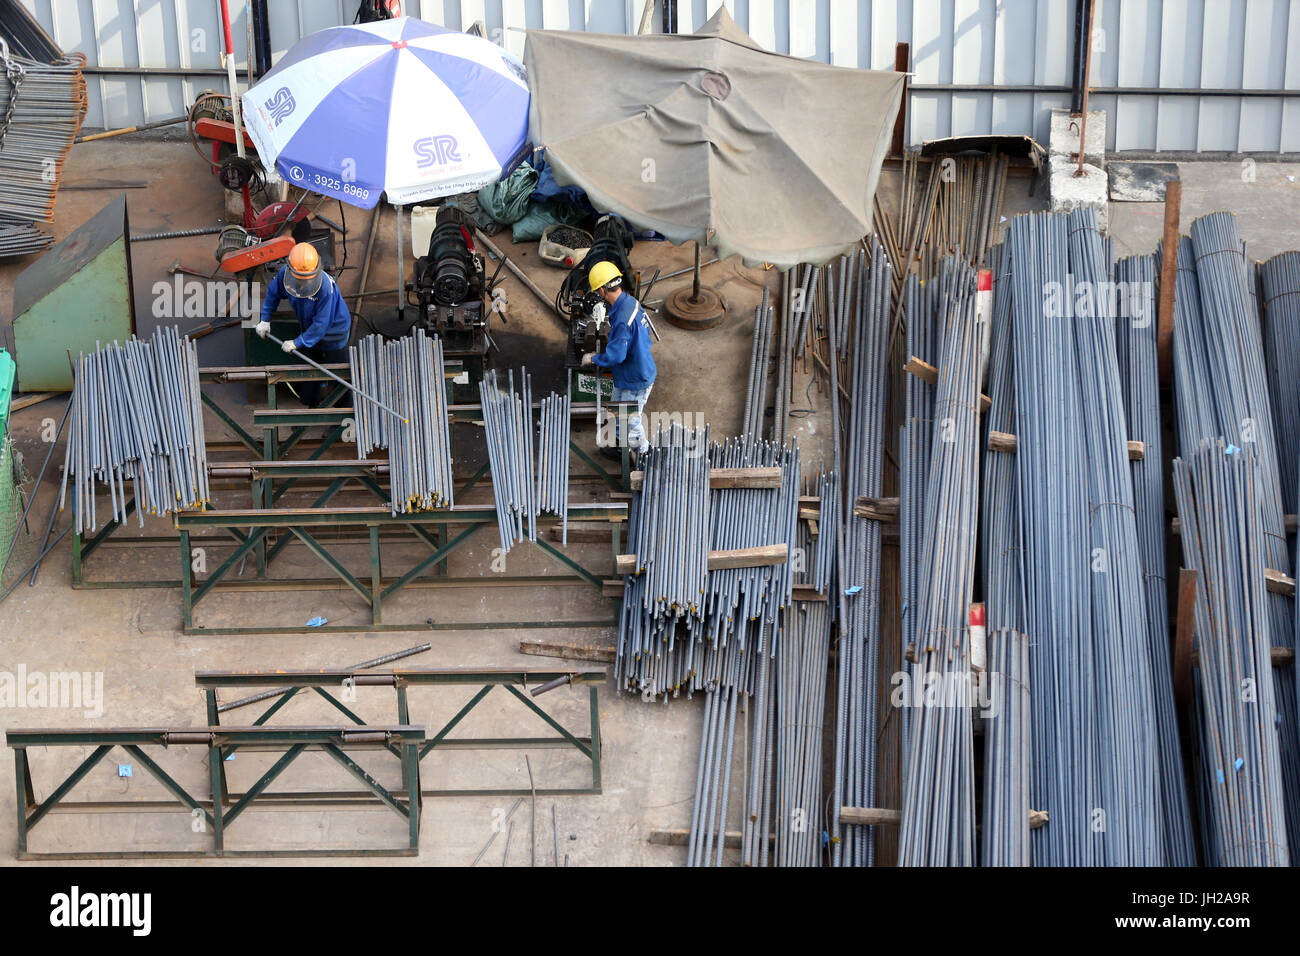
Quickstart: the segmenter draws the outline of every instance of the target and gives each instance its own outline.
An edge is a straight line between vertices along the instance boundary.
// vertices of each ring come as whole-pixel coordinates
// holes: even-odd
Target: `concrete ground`
[[[175,589],[73,589],[67,541],[45,562],[36,588],[21,585],[0,608],[0,673],[77,671],[103,674],[103,714],[56,708],[0,710],[0,727],[194,726],[204,723],[203,697],[192,682],[195,669],[338,668],[429,640],[433,648],[405,665],[559,667],[558,662],[519,654],[520,638],[612,644],[613,628],[429,630],[417,622],[611,619],[617,606],[586,587],[472,588],[406,591],[385,608],[387,619],[415,623],[408,633],[303,633],[284,636],[185,636],[180,629],[180,597]],[[686,851],[647,843],[649,829],[688,827],[700,730],[700,700],[649,705],[605,685],[601,691],[604,793],[537,799],[537,861],[550,864],[555,841],[571,865],[681,865]],[[706,282],[721,290],[729,305],[729,320],[714,330],[687,333],[658,320],[660,378],[648,411],[699,413],[718,437],[736,433],[741,419],[753,313],[765,285],[776,292],[779,274],[729,261],[708,267]],[[224,217],[221,193],[186,140],[127,138],[74,147],[63,181],[143,180],[149,188],[127,190],[133,232],[212,225]],[[1183,222],[1215,209],[1237,209],[1251,254],[1259,258],[1300,245],[1294,225],[1300,212],[1296,167],[1261,163],[1247,181],[1236,163],[1183,164]],[[398,846],[405,834],[395,815],[378,808],[362,812],[251,812],[230,835],[229,846]],[[98,817],[55,815],[32,833],[31,849],[182,848],[197,845],[188,814],[179,810]],[[211,597],[198,607],[198,623],[213,627],[265,622],[299,624],[318,614],[339,625],[367,619],[360,601],[343,591],[275,591]],[[456,797],[425,801],[421,864],[465,865],[472,861],[513,799]],[[494,328],[501,368],[528,364],[542,389],[557,380],[564,333],[558,321],[515,280],[507,279],[512,325]],[[490,751],[429,759],[424,765],[425,787],[527,787],[524,753]],[[214,236],[136,244],[132,251],[138,330],[153,328],[152,288],[174,260],[205,270],[213,264]],[[93,556],[86,571],[91,580],[176,577],[176,546],[143,548],[127,544]],[[1110,216],[1117,254],[1151,251],[1161,230],[1159,204],[1115,204]],[[157,795],[158,788],[138,764],[130,780],[117,776],[120,751],[96,768],[73,795],[83,798]],[[488,697],[465,730],[496,735],[538,733],[521,706],[500,689]],[[16,412],[11,426],[32,473],[43,458],[42,425],[62,411],[61,399]],[[62,191],[54,231],[61,238],[101,208],[111,191]],[[582,762],[562,751],[529,753],[538,787],[580,783]],[[414,691],[412,720],[434,728],[463,704],[470,691]],[[395,286],[394,217],[389,211],[382,220],[368,287]],[[281,780],[284,787],[352,782],[322,755],[308,755]],[[642,243],[632,252],[635,265],[671,271],[691,264],[691,248]],[[586,694],[565,687],[541,699],[562,722],[585,732]],[[178,779],[206,795],[205,756],[177,750],[158,758]],[[812,415],[796,423],[808,473],[821,465],[827,433],[823,416]],[[538,262],[534,246],[513,248],[502,233],[495,238],[549,295],[563,274]],[[203,365],[241,364],[240,334],[231,330],[200,341]],[[48,794],[54,770],[67,770],[85,754],[35,751],[31,753],[38,797]],[[487,561],[495,540],[483,534],[452,560],[451,574],[491,576]],[[362,688],[353,707],[373,722],[396,720],[389,692]],[[1045,182],[1031,198],[1028,177],[1017,176],[1007,185],[1006,214],[1045,206]],[[280,723],[337,723],[339,716],[320,703],[300,699],[279,715]],[[508,559],[508,573],[565,573],[556,563],[523,544]],[[529,804],[527,799],[514,814],[508,864],[528,865]],[[369,214],[348,208],[348,265],[360,263]],[[228,766],[234,786],[245,785],[268,761],[266,755],[241,754]],[[603,575],[611,570],[608,545],[572,545],[571,554]],[[0,314],[8,326],[13,278],[29,260],[0,264]],[[37,492],[32,524],[37,535],[57,492],[53,469]],[[12,811],[0,813],[0,861],[14,862],[15,824]],[[287,552],[283,576],[317,571],[301,549]],[[5,585],[34,555],[34,540],[21,536]],[[459,470],[472,471],[472,439],[461,436],[453,438]],[[362,762],[386,783],[397,783],[391,765],[371,754]],[[12,763],[0,753],[0,793],[13,794]],[[499,836],[480,865],[501,865],[505,841]],[[599,485],[577,484],[574,498],[607,499]],[[403,545],[384,551],[393,566],[416,553]],[[885,170],[882,194],[897,195],[897,172]],[[364,568],[364,550],[341,551],[355,571]],[[339,280],[344,291],[354,291],[359,272],[350,268]],[[339,219],[336,203],[320,211]],[[676,286],[657,286],[653,299]],[[551,809],[559,822],[553,843]]]

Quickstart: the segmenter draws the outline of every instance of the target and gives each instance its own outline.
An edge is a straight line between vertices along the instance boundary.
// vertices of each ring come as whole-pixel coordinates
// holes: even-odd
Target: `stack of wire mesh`
[[[113,343],[94,352],[81,354],[76,367],[59,509],[64,509],[71,482],[76,533],[97,530],[101,517],[97,504],[97,482],[108,486],[111,519],[124,524],[134,509],[142,527],[145,514],[160,515],[205,506],[210,499],[196,348],[194,342],[180,336],[176,327],[158,328],[147,341],[133,337],[124,344]]]
[[[1265,582],[1268,545],[1253,502],[1262,483],[1254,451],[1217,440],[1206,441],[1174,462],[1174,484],[1180,519],[1184,565],[1197,571],[1194,645],[1200,662],[1197,670],[1199,787],[1206,863],[1217,866],[1288,866],[1289,858],[1276,702],[1272,680],[1269,597]]]
[[[1266,567],[1290,576],[1292,567],[1285,524],[1281,472],[1279,450],[1268,386],[1263,342],[1250,268],[1234,215],[1216,212],[1196,220],[1179,244],[1174,349],[1176,403],[1180,451],[1185,457],[1200,447],[1201,441],[1222,439],[1226,444],[1251,451],[1260,485],[1256,500],[1259,521],[1263,524]],[[1277,705],[1289,844],[1300,847],[1300,735],[1297,731],[1297,673],[1293,662],[1273,669],[1274,695]],[[1293,650],[1295,623],[1293,601],[1285,595],[1268,593],[1269,635],[1275,648]],[[1270,269],[1267,281],[1277,283],[1277,274]]]
[[[86,60],[82,54],[67,55],[47,64],[17,56],[0,40],[0,256],[28,254],[47,247],[53,238],[31,226],[35,222],[52,223],[57,190],[66,158],[87,111],[86,86],[81,72]]]
[[[358,398],[354,411],[359,459],[380,448],[388,451],[391,508],[394,515],[450,507],[453,503],[453,484],[442,341],[418,328],[413,335],[386,342],[380,335],[367,336],[349,349],[352,383],[403,415],[403,420],[371,402]]]
[[[878,708],[878,670],[880,643],[881,522],[860,516],[853,505],[861,498],[878,498],[882,492],[891,290],[894,270],[880,242],[872,237],[869,258],[860,253],[841,265],[842,286],[838,284],[828,312],[828,337],[831,343],[832,401],[835,457],[842,460],[845,507],[841,519],[829,522],[827,495],[838,496],[838,488],[822,491],[821,535],[840,534],[832,558],[839,563],[831,610],[838,622],[835,759],[830,827],[833,865],[871,866],[875,859],[875,830],[869,826],[840,824],[840,806],[875,807],[877,794]],[[844,442],[839,439],[840,368],[844,369],[850,408]]]
[[[1033,832],[1034,865],[1151,865],[1163,859],[1156,814],[1158,769],[1154,696],[1143,581],[1126,441],[1127,428],[1119,379],[1113,308],[1102,291],[1109,288],[1109,260],[1091,210],[1068,215],[1041,213],[1014,218],[1005,245],[1005,271],[1012,286],[1012,335],[1017,477],[1025,602],[1023,630],[1034,642],[1030,656],[1034,808],[1048,812],[1050,824]]]
[[[950,259],[939,272],[938,317],[941,344],[934,408],[936,430],[928,462],[921,548],[909,558],[916,562],[918,606],[909,635],[916,653],[913,680],[937,693],[904,710],[903,718],[909,725],[900,839],[898,865],[974,865],[975,859],[974,747],[973,739],[969,615],[972,593],[978,509],[978,409],[981,331],[976,317],[976,271],[961,260]]]
[[[984,767],[980,861],[983,866],[1030,866],[1030,800],[1031,730],[1028,638],[1010,627],[988,630],[986,650],[987,669],[981,679],[984,683],[981,703],[986,704],[984,716]]]
[[[1150,656],[1155,701],[1159,768],[1159,798],[1157,802],[1166,866],[1195,866],[1197,861],[1173,689],[1169,626],[1165,544],[1166,526],[1156,318],[1156,265],[1154,256],[1137,256],[1118,260],[1114,266],[1115,285],[1123,306],[1116,317],[1117,358],[1125,401],[1128,440],[1144,443],[1143,457],[1130,462],[1147,619],[1147,645]]]

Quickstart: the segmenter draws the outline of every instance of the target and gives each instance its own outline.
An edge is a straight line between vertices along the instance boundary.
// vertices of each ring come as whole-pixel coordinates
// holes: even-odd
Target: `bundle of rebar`
[[[499,388],[496,370],[491,370],[479,384],[485,439],[488,450],[501,551],[507,554],[516,542],[526,540],[536,541],[537,487],[534,468],[531,375],[520,369],[520,392],[516,392],[514,370],[508,370],[506,390]]]
[[[984,724],[984,771],[980,861],[983,866],[1031,866],[1030,839],[1030,800],[1031,732],[1029,658],[1029,639],[1010,627],[987,632],[987,671],[982,677],[984,684],[983,702],[988,704]]]
[[[570,443],[571,399],[571,371],[570,380],[563,395],[553,394],[542,399],[538,415],[537,486],[535,501],[539,512],[548,512],[561,518],[562,545],[567,546],[567,516]]]
[[[1125,402],[1128,440],[1143,442],[1143,456],[1130,463],[1147,620],[1147,642],[1153,679],[1159,762],[1159,798],[1157,802],[1166,866],[1196,866],[1196,855],[1172,681],[1172,658],[1170,649],[1166,563],[1166,525],[1156,317],[1156,266],[1154,256],[1136,256],[1117,261],[1114,266],[1115,285],[1124,307],[1116,317],[1117,358]]]
[[[1218,866],[1289,866],[1289,859],[1278,726],[1280,717],[1273,691],[1270,631],[1271,623],[1265,579],[1268,549],[1259,515],[1260,465],[1252,448],[1226,444],[1222,439],[1206,441],[1174,462],[1174,485],[1181,525],[1181,539],[1185,566],[1197,570],[1194,646],[1200,663],[1197,669],[1200,788],[1207,863]]]
[[[53,236],[38,229],[31,222],[11,221],[0,219],[0,257],[28,255],[42,250],[53,244]]]
[[[719,666],[720,651],[732,642],[749,651],[748,621],[773,621],[790,599],[792,580],[790,561],[770,566],[707,570],[708,552],[784,543],[790,551],[795,547],[799,486],[798,449],[744,438],[709,445],[706,428],[691,430],[673,422],[668,429],[661,428],[642,460],[644,473],[641,491],[634,493],[629,512],[628,546],[637,556],[637,572],[626,575],[615,669],[617,685],[641,694],[647,700],[703,689]],[[780,467],[781,487],[708,489],[711,468]]]
[[[916,662],[912,677],[920,686],[941,688],[936,697],[909,701],[901,716],[909,726],[898,865],[973,865],[975,861],[974,769],[969,620],[975,558],[978,487],[978,409],[981,334],[976,315],[977,274],[968,264],[952,258],[945,263],[939,278],[939,330],[941,338],[934,409],[936,431],[929,460],[920,551],[912,556],[919,572],[918,605],[909,634]]]
[[[745,406],[741,434],[761,437],[767,400],[767,385],[771,334],[773,321],[773,309],[769,303],[770,293],[765,287],[761,304],[755,311],[755,325],[752,344]]]
[[[1180,240],[1174,340],[1175,386],[1180,450],[1186,457],[1205,440],[1217,440],[1252,451],[1260,487],[1257,499],[1268,568],[1290,576],[1292,566],[1285,523],[1279,448],[1268,387],[1263,343],[1248,262],[1235,215],[1216,212],[1192,222],[1190,238]],[[1279,713],[1288,838],[1292,845],[1300,845],[1300,735],[1297,731],[1297,672],[1293,662],[1273,669],[1274,693]],[[1275,647],[1293,650],[1295,623],[1292,602],[1286,595],[1268,593],[1269,634]]]
[[[874,807],[877,793],[878,705],[877,683],[880,637],[881,522],[859,515],[855,506],[859,498],[878,498],[882,491],[891,289],[894,270],[880,242],[872,237],[869,259],[861,254],[842,264],[843,285],[835,284],[834,308],[828,309],[833,450],[836,461],[842,461],[844,506],[840,522],[830,526],[823,515],[821,534],[838,533],[835,556],[838,568],[832,612],[840,628],[837,649],[837,713],[831,827],[833,865],[869,866],[874,863],[875,831],[869,826],[841,826],[840,806]],[[849,393],[849,412],[842,428],[841,391]]]
[[[111,520],[124,524],[135,509],[142,528],[145,515],[161,515],[206,505],[210,500],[196,349],[194,342],[180,336],[176,327],[159,328],[146,341],[136,337],[79,355],[74,382],[59,508],[64,509],[71,479],[76,533],[97,530],[101,518],[97,505],[97,482],[108,486]]]
[[[1300,251],[1280,253],[1259,266],[1264,317],[1264,347],[1271,407],[1275,418],[1277,449],[1283,502],[1294,502],[1300,494],[1300,477],[1295,466],[1300,459],[1300,375],[1295,374],[1295,358],[1300,352]]]
[[[1146,609],[1115,343],[1115,315],[1108,297],[1110,265],[1091,210],[1069,214],[1027,214],[1013,220],[1005,243],[1011,282],[1016,452],[1026,602],[1024,628],[1035,644],[1030,660],[1032,686],[1034,806],[1048,813],[1051,824],[1034,832],[1034,865],[1151,865],[1163,859],[1156,812],[1158,769],[1153,681],[1155,676],[1147,643]]]
[[[688,843],[687,866],[722,866],[725,845],[725,834],[730,800],[738,706],[745,695],[740,688],[750,682],[742,673],[756,659],[754,655],[744,655],[734,643],[718,656],[719,673],[705,684],[704,719]],[[766,655],[759,655],[766,663]]]
[[[360,460],[379,448],[388,452],[391,509],[394,515],[452,507],[454,495],[442,341],[418,328],[414,334],[387,342],[381,335],[367,336],[349,349],[352,384],[403,415],[402,419],[358,395],[354,412],[357,452]]]
[[[86,62],[83,54],[69,54],[49,65],[20,57],[0,46],[0,217],[31,222],[52,222],[57,191],[66,158],[87,111],[86,87],[81,71]]]
[[[1007,628],[1023,632],[1025,600],[1021,560],[1022,553],[1016,457],[995,449],[995,437],[1015,433],[1014,365],[1012,356],[1011,303],[1012,284],[1005,270],[1006,258],[1004,246],[995,248],[991,340],[987,393],[990,397],[990,407],[985,417],[984,446],[987,450],[984,460],[982,499],[984,598],[988,633]]]

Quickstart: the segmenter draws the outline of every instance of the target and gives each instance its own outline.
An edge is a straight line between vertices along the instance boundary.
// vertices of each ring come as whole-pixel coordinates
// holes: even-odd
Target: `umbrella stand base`
[[[716,291],[709,288],[701,288],[699,298],[692,299],[692,288],[688,286],[669,295],[666,299],[664,305],[665,316],[670,323],[680,328],[695,331],[713,328],[726,319],[726,302]]]

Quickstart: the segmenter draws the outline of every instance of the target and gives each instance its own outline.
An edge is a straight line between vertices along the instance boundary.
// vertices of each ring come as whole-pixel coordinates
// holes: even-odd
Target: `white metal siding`
[[[896,41],[911,43],[914,82],[921,86],[979,86],[979,90],[916,89],[909,98],[908,141],[914,143],[941,136],[995,132],[1029,132],[1044,141],[1050,108],[1067,106],[1073,51],[1074,0],[678,0],[679,31],[693,31],[724,3],[741,26],[764,48],[845,66],[892,70]],[[1098,0],[1091,82],[1094,88],[1300,90],[1300,0]],[[218,70],[221,64],[217,0],[22,0],[63,48],[86,53],[89,65]],[[1089,105],[1109,111],[1108,147],[1115,150],[1300,152],[1300,97],[1094,94]],[[522,54],[525,29],[570,29],[620,33],[636,31],[644,0],[404,0],[405,13],[459,30],[482,20],[490,39]],[[177,116],[200,89],[225,87],[220,75],[191,77],[91,75],[88,126],[120,126]],[[358,0],[268,0],[272,45],[276,57],[306,33],[353,20]],[[237,61],[244,65],[247,31],[244,0],[231,0]],[[662,24],[657,2],[652,29]]]

